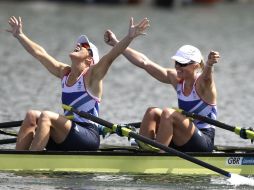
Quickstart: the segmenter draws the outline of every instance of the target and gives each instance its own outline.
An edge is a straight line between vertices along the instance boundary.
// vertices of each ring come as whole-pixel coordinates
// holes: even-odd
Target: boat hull
[[[202,175],[207,174],[218,174],[210,170],[170,154],[140,153],[133,153],[122,151],[117,152],[113,151],[101,152],[40,152],[18,151],[0,151],[0,171],[43,172],[69,172],[92,173],[121,173],[144,174],[198,174]],[[203,161],[227,171],[233,173],[245,175],[254,175],[254,153],[216,153],[212,154],[208,153],[198,154],[190,153],[189,155],[193,156]]]

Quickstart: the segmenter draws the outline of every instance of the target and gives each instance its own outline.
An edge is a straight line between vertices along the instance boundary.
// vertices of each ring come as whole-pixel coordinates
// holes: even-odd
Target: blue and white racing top
[[[90,94],[85,85],[85,74],[81,74],[76,82],[76,83],[71,86],[67,86],[67,82],[69,75],[69,73],[63,77],[62,82],[62,104],[64,104],[73,107],[79,111],[83,111],[91,114],[98,117],[99,113],[99,106],[100,100],[99,98],[92,95]],[[75,122],[89,123],[93,123],[93,122],[86,119],[77,115],[77,114],[64,110],[64,115],[71,119]]]
[[[212,119],[216,119],[217,115],[217,106],[214,104],[209,104],[202,100],[196,91],[195,87],[196,85],[196,80],[193,86],[191,93],[187,96],[185,96],[183,92],[184,86],[184,81],[182,81],[178,83],[176,88],[178,100],[178,104],[179,108],[184,110],[188,112],[190,112],[204,116],[206,116]],[[215,128],[215,127],[211,125],[198,120],[194,120],[193,122],[198,129],[211,128]]]

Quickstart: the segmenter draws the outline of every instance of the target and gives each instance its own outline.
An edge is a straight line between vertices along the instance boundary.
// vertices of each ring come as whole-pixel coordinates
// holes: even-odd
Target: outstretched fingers
[[[8,21],[9,25],[10,25],[11,29],[7,29],[6,31],[12,33],[14,37],[15,36],[17,36],[20,32],[21,34],[22,26],[22,21],[21,17],[18,17],[18,20],[15,16],[11,16]]]
[[[131,38],[134,38],[140,35],[144,35],[147,33],[143,32],[150,26],[149,21],[147,18],[145,18],[140,22],[138,24],[134,25],[133,18],[131,17],[130,21],[130,25],[129,34]]]
[[[145,35],[147,33],[143,32],[150,26],[149,21],[147,18],[145,18],[137,25],[139,34],[141,35]]]
[[[6,29],[6,31],[12,33],[13,29],[15,26],[15,19],[12,17],[10,17],[8,21],[8,23],[11,27],[11,29]]]
[[[144,18],[140,23],[140,27],[145,29],[149,27],[150,25],[150,21],[146,18]]]
[[[131,17],[129,23],[129,28],[133,28],[134,26],[134,22],[133,24],[134,20],[133,22],[133,17]]]
[[[19,18],[19,22],[18,20],[19,26],[21,26],[22,22],[22,18],[20,16]]]
[[[13,24],[11,25],[13,26],[18,25],[18,19],[17,21],[16,17],[12,16],[11,18],[10,16],[9,23]]]

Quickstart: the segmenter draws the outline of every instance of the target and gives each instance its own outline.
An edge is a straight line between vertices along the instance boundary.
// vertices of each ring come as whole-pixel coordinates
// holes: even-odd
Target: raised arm
[[[135,25],[134,26],[133,19],[132,17],[130,20],[130,21],[128,34],[118,43],[105,55],[101,58],[98,64],[96,64],[92,70],[92,75],[94,82],[95,80],[97,81],[102,80],[106,73],[107,73],[108,69],[114,60],[126,49],[133,39],[140,35],[144,35],[145,34],[144,32],[149,26],[149,20],[146,18],[145,18],[139,23]]]
[[[137,51],[129,47],[128,47],[124,50],[123,54],[132,64],[143,69],[156,79],[164,83],[171,84],[172,84],[174,87],[177,82],[175,69],[166,68],[162,67],[151,60],[146,56],[144,54]],[[109,31],[106,31],[104,36],[104,40],[108,45],[115,46],[117,45],[119,41],[117,39],[115,35],[112,31],[108,30]]]
[[[213,68],[214,64],[217,64],[220,57],[220,56],[219,52],[213,51],[211,51],[208,56],[208,59],[205,65],[202,73],[199,78],[197,82],[198,88],[200,89],[199,92],[202,97],[206,102],[211,103],[216,103],[216,88],[213,76]]]
[[[69,65],[67,65],[56,60],[46,52],[44,48],[43,48],[39,45],[31,40],[24,34],[22,29],[23,25],[21,17],[17,18],[13,16],[11,16],[8,22],[11,28],[6,31],[12,33],[13,36],[18,39],[18,40],[28,53],[29,53],[45,66],[48,71],[54,75],[60,78],[61,78],[63,70],[63,69]]]
[[[203,81],[204,85],[205,86],[210,85],[214,82],[213,79],[213,68],[214,64],[217,64],[218,63],[218,59],[220,58],[219,52],[213,51],[211,51],[208,56],[208,58],[202,73],[201,76],[200,76]]]

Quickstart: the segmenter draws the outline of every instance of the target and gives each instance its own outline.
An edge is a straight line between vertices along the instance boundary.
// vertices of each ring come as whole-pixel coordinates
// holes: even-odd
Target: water
[[[28,109],[51,110],[61,113],[60,100],[60,82],[48,74],[46,70],[24,51],[15,39],[3,30],[8,27],[7,19],[13,15],[22,16],[24,24],[24,31],[27,35],[40,44],[53,56],[63,62],[70,63],[68,53],[73,50],[75,40],[81,34],[87,34],[95,43],[98,47],[102,56],[111,48],[103,43],[103,34],[106,29],[112,29],[120,39],[127,33],[129,19],[132,15],[136,21],[146,17],[150,18],[151,26],[146,36],[140,37],[133,42],[131,46],[147,55],[162,66],[173,66],[170,58],[182,44],[193,44],[201,49],[205,58],[210,50],[216,50],[220,52],[222,58],[215,68],[215,77],[218,93],[218,100],[219,120],[229,124],[245,127],[252,127],[254,122],[253,117],[254,110],[253,103],[254,88],[252,82],[254,78],[253,70],[254,24],[254,3],[222,3],[212,6],[200,6],[178,7],[172,10],[155,8],[147,5],[137,6],[117,6],[70,4],[61,4],[45,2],[1,2],[0,1],[0,54],[1,60],[0,64],[1,98],[0,121],[10,121],[22,119]],[[208,189],[253,189],[248,186],[235,187],[228,184],[224,177],[169,176],[89,175],[71,175],[67,174],[57,175],[42,174],[34,175],[29,175],[6,173],[1,173],[0,189],[204,189],[204,185]],[[114,63],[110,69],[104,81],[104,94],[101,106],[101,117],[111,122],[122,123],[140,121],[147,107],[151,106],[166,107],[176,107],[176,96],[173,89],[154,80],[143,71],[133,66],[121,56]],[[243,140],[231,132],[217,129],[216,134],[215,145],[252,146],[249,141]],[[129,144],[127,139],[113,136],[101,141],[105,143]],[[13,148],[13,145],[5,145],[4,148]]]
[[[166,190],[201,189],[199,190],[206,189],[210,190],[221,189],[231,189],[229,190],[237,189],[241,190],[254,189],[250,187],[245,185],[237,186],[231,185],[229,182],[222,178],[217,176],[182,176],[160,175],[117,175],[89,174],[84,175],[72,174],[30,174],[15,174],[10,173],[1,175],[0,185],[1,189],[45,189],[49,190],[54,189],[91,190],[109,190],[113,189],[130,190],[151,190],[155,189],[162,190]]]

